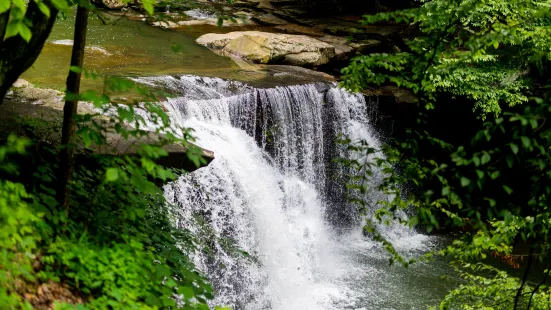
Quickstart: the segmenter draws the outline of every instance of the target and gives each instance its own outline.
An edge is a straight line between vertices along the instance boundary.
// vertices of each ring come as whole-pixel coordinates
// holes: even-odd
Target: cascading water
[[[260,89],[218,79],[185,76],[180,78],[165,77],[138,79],[143,83],[167,88],[180,96],[165,103],[176,125],[193,128],[198,145],[215,152],[216,159],[207,167],[181,177],[177,181],[165,186],[166,199],[174,206],[174,221],[176,226],[200,234],[207,234],[210,253],[198,252],[192,255],[197,266],[207,274],[216,289],[216,305],[228,305],[235,309],[410,309],[416,304],[409,300],[392,302],[400,283],[390,283],[395,275],[380,261],[386,261],[383,251],[361,234],[361,224],[355,208],[345,202],[341,168],[332,159],[347,155],[345,148],[332,142],[341,134],[356,140],[363,139],[376,146],[378,142],[369,126],[366,101],[363,96],[348,93],[331,85],[315,84]],[[407,250],[427,243],[427,239],[403,228],[394,227],[390,235],[399,235]],[[236,254],[235,248],[246,251],[251,257]]]

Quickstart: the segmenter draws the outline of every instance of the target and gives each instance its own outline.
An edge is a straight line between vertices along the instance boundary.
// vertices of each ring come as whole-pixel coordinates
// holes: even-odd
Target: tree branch
[[[551,266],[549,266],[545,275],[541,282],[534,288],[530,296],[529,302],[527,308],[527,310],[529,310],[531,305],[534,294],[538,291],[541,285],[545,283],[548,277],[551,270]]]
[[[517,291],[514,302],[514,309],[516,310],[517,309],[519,300],[522,294],[522,291],[525,285],[532,266],[534,249],[535,248],[531,247],[527,265],[524,273],[523,278],[521,285]]]

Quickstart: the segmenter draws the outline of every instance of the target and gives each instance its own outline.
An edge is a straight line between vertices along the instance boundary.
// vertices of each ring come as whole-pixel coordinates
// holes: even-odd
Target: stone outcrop
[[[288,24],[288,22],[272,14],[262,14],[253,17],[253,20],[258,23],[264,25],[271,25],[269,26],[276,25],[283,25]]]
[[[125,3],[123,1],[119,0],[93,0],[92,3],[97,6],[113,10],[117,10],[122,8],[125,7]]]
[[[49,127],[40,138],[51,143],[58,144],[61,139],[59,130],[52,130],[52,128],[61,128],[63,116],[64,93],[55,90],[38,88],[21,79],[14,84],[5,101],[0,107],[0,131],[16,133],[26,135],[26,125],[20,119],[27,119],[34,123],[47,122]],[[93,153],[111,156],[120,156],[124,155],[137,156],[138,152],[138,146],[143,143],[148,144],[160,144],[161,137],[153,132],[145,137],[124,139],[119,135],[110,132],[106,134],[107,145],[94,145],[90,147]],[[188,148],[179,144],[163,145],[168,155],[159,159],[157,163],[170,167],[192,171],[198,168],[187,156]],[[97,112],[92,104],[85,102],[79,102],[78,114],[88,113],[92,114]],[[214,152],[198,147],[199,154],[208,165],[214,158]],[[104,120],[99,118],[95,120],[102,122]],[[77,149],[83,149],[82,145]],[[36,122],[31,120],[41,120]]]
[[[256,63],[271,64],[285,64],[309,67],[327,64],[335,55],[335,47],[319,40],[303,35],[297,35],[281,34],[253,31],[246,31],[242,32],[232,32],[224,34],[207,34],[202,36],[197,39],[197,43],[209,48],[224,55],[234,55]]]

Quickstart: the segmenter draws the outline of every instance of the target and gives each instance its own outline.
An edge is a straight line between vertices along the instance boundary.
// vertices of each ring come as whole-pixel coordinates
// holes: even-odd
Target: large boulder
[[[281,34],[253,31],[245,31],[241,32],[232,32],[224,34],[207,34],[202,36],[197,39],[197,43],[207,47],[223,55],[231,55],[240,57],[256,63],[271,64],[275,63],[309,67],[323,65],[329,62],[335,55],[335,47],[319,40],[303,35],[297,35]]]

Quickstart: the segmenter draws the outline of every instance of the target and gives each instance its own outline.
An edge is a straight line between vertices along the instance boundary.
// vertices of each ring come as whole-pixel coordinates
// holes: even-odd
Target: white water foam
[[[113,55],[105,49],[99,46],[86,46],[85,49],[92,51],[98,52],[107,56]],[[51,44],[58,45],[72,46],[74,43],[74,41],[70,39],[63,39],[61,40],[55,40],[50,42]]]

